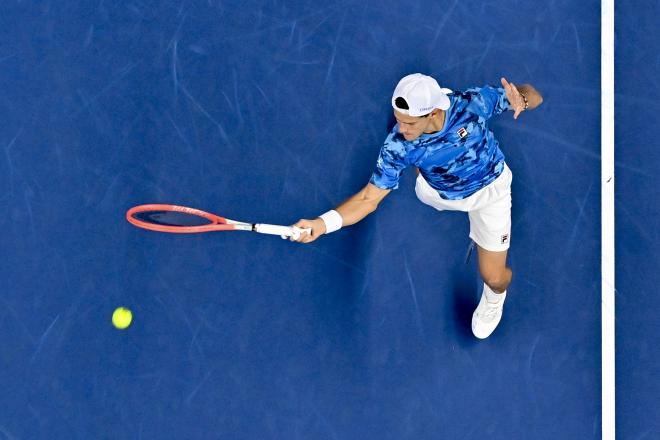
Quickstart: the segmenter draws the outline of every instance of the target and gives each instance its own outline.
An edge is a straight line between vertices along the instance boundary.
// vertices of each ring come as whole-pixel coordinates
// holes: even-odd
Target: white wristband
[[[341,215],[335,210],[331,210],[319,216],[324,222],[326,227],[326,234],[334,232],[342,228],[343,220]]]

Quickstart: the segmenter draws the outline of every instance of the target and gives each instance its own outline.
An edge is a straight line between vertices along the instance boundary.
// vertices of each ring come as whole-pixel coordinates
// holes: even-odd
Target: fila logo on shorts
[[[507,234],[505,234],[501,236],[501,244],[507,244],[509,241],[509,235]]]
[[[461,127],[457,132],[457,133],[461,139],[465,139],[463,138],[467,137],[468,133],[466,129],[467,128]]]

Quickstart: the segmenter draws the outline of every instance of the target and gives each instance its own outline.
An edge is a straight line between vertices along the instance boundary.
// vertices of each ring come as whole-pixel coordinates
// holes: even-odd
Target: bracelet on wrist
[[[519,92],[521,96],[522,97],[524,102],[524,106],[523,111],[527,110],[529,106],[528,100],[523,92]]]

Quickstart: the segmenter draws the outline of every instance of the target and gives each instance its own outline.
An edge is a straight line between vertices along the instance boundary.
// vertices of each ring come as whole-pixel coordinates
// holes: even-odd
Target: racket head
[[[166,204],[146,204],[133,207],[127,211],[126,216],[127,221],[137,227],[144,229],[161,232],[174,233],[197,233],[215,231],[232,230],[236,229],[235,225],[223,217],[197,209],[178,205]]]

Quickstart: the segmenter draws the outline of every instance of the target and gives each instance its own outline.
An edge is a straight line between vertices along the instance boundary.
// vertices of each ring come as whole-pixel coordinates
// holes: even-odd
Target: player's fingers
[[[294,241],[297,241],[303,243],[308,243],[315,240],[318,236],[319,235],[315,232],[313,227],[310,225],[306,227],[299,229],[300,233],[299,237]]]
[[[516,101],[517,104],[520,99],[520,94],[517,88],[514,83],[509,83],[510,85],[510,91],[512,96]]]
[[[307,235],[301,236],[299,242],[304,243],[309,243],[315,240],[315,239],[316,238],[309,234],[305,234]]]
[[[316,240],[319,236],[323,235],[323,232],[319,225],[318,221],[303,219],[301,219],[291,227],[300,229],[300,234],[297,238],[291,237],[291,240],[303,243],[308,243]]]
[[[290,238],[292,242],[293,241],[302,242],[309,237],[313,229],[309,228],[301,228],[296,226],[292,226],[292,233]]]
[[[309,220],[305,219],[301,219],[293,225],[291,226],[296,227],[302,229],[311,228],[312,226],[312,222]]]
[[[289,235],[281,235],[282,240],[283,239],[287,239],[291,241],[300,241],[302,234],[303,229],[305,229],[304,225],[305,221],[303,218],[296,223],[295,224],[290,226],[291,230],[291,234]]]
[[[301,237],[301,229],[295,226],[291,227],[291,235],[290,237],[291,241],[299,241],[299,240]]]
[[[505,93],[508,95],[506,96],[511,98],[514,97],[516,94],[516,90],[513,84],[514,83],[510,83],[505,80],[504,79],[503,86],[504,84]]]
[[[514,108],[518,108],[519,101],[521,98],[519,93],[515,87],[512,83],[506,83],[508,84],[504,87],[505,89],[506,96],[509,101]]]
[[[521,94],[517,88],[514,83],[509,83],[509,88],[511,92],[509,98],[509,100],[512,104],[515,110],[514,119],[517,119],[519,115],[524,109],[524,105]]]

